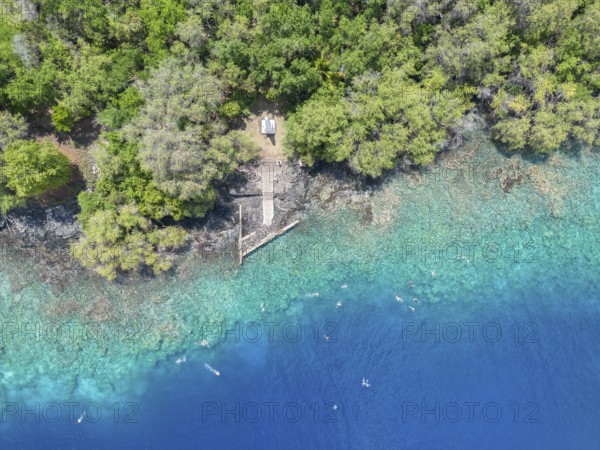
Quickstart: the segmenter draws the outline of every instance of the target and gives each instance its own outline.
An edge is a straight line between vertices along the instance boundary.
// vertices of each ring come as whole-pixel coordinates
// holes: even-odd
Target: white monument
[[[274,135],[276,130],[276,126],[275,121],[274,119],[269,119],[268,117],[264,117],[261,122],[261,133],[263,134],[270,135]]]

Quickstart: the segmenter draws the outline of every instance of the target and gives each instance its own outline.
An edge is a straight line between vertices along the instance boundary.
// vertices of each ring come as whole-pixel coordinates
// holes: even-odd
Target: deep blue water
[[[600,312],[597,299],[589,292],[572,292],[568,286],[561,288],[534,284],[525,299],[507,289],[497,292],[493,300],[469,299],[414,303],[407,297],[401,305],[384,286],[373,287],[367,299],[354,297],[352,284],[332,296],[301,299],[302,314],[275,314],[265,318],[274,331],[271,340],[265,331],[258,339],[254,325],[240,324],[240,332],[231,332],[218,352],[204,353],[197,348],[189,351],[187,363],[158,366],[141,398],[123,400],[118,408],[101,405],[103,416],[97,424],[86,418],[81,423],[65,420],[51,424],[43,414],[38,424],[33,415],[24,420],[8,415],[2,427],[2,448],[45,449],[123,448],[132,449],[278,449],[453,449],[476,448],[501,449],[600,449],[600,414],[597,402],[600,397]],[[214,377],[202,364],[209,362],[223,373]],[[362,387],[362,378],[367,378],[371,387]]]
[[[26,266],[17,262],[10,277],[0,277],[0,312],[6,324],[54,320],[49,311],[62,311],[62,299],[86,305],[78,318],[81,323],[97,304],[121,317],[120,326],[139,319],[142,332],[132,341],[67,338],[49,343],[18,335],[0,341],[0,395],[7,399],[0,409],[0,449],[418,449],[600,449],[600,282],[600,203],[600,160],[595,153],[574,161],[565,156],[540,167],[520,158],[512,165],[485,139],[471,166],[495,173],[519,167],[527,183],[508,194],[492,180],[441,180],[432,172],[419,182],[391,177],[367,202],[322,215],[318,212],[292,231],[252,255],[240,269],[235,261],[210,264],[190,259],[179,275],[133,285],[83,281],[56,292],[20,276]],[[257,323],[225,323],[219,346],[214,324],[201,322],[222,317],[253,318]],[[36,395],[59,397],[55,404],[35,400]],[[222,372],[219,378],[205,368],[205,362]],[[201,337],[210,337],[210,349],[200,347]],[[64,398],[75,401],[71,417]]]

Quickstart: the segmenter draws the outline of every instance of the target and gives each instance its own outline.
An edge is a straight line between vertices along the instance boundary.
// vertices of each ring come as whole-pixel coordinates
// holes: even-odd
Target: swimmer
[[[368,388],[371,386],[368,379],[363,378],[362,381],[362,386]]]
[[[436,273],[437,272],[433,271],[432,270],[431,275],[434,279],[436,277]]]
[[[413,298],[413,302],[418,303],[420,303],[418,299],[419,298],[414,297],[416,298]]]
[[[344,304],[340,301],[339,300],[336,304],[336,308],[338,308],[342,306]]]
[[[208,339],[204,339],[204,341],[203,339],[200,345],[203,347],[209,347],[209,343]]]
[[[416,311],[415,310],[415,308],[411,306],[408,306],[409,310],[412,312]]]
[[[337,404],[334,404],[332,409],[334,410],[332,411],[336,411],[338,408]]]
[[[341,287],[342,289],[346,289],[348,287],[347,284],[345,284],[341,285]]]
[[[398,295],[396,295],[395,298],[396,301],[400,303],[403,303],[403,299]]]
[[[261,302],[260,307],[261,312],[265,312],[266,310],[263,302],[262,304]]]
[[[414,283],[413,281],[409,281],[409,283],[408,283],[411,288],[414,288]]]
[[[326,335],[324,335],[324,338],[326,342],[329,342],[330,341],[330,337]]]
[[[209,364],[205,363],[204,365],[206,369],[213,373],[213,374],[217,376],[221,376],[221,372],[215,369],[211,366]]]
[[[77,423],[81,423],[84,418],[86,414],[85,410],[78,419],[77,422]]]

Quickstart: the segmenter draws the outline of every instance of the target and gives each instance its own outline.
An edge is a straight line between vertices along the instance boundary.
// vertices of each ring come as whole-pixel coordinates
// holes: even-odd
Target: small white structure
[[[276,127],[275,120],[264,117],[261,122],[261,133],[263,134],[270,135],[274,135],[276,130]]]

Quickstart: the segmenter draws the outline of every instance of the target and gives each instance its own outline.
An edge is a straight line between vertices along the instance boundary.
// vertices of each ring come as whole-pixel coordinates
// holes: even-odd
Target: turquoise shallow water
[[[218,355],[209,361],[223,372],[220,378],[215,377],[202,366],[208,355],[188,353],[188,361],[182,365],[164,364],[146,377],[146,395],[132,402],[137,408],[125,407],[131,396],[122,396],[118,405],[121,415],[115,424],[114,403],[97,402],[104,413],[101,421],[49,423],[43,414],[39,424],[10,417],[2,427],[3,443],[9,448],[64,448],[74,444],[76,448],[234,448],[335,448],[346,449],[397,448],[402,449],[475,448],[594,449],[599,439],[595,399],[600,391],[598,376],[600,335],[597,330],[598,309],[575,301],[580,293],[531,289],[526,299],[506,288],[503,298],[482,305],[479,298],[463,298],[461,302],[420,303],[415,313],[407,313],[376,284],[356,295],[350,285],[301,308],[295,303],[288,316],[270,315],[260,323],[272,322],[304,333],[274,334],[272,341],[265,335],[256,341],[247,323],[241,323],[241,333],[228,333]],[[363,377],[368,377],[371,388],[361,387]],[[321,338],[321,331],[329,334],[329,342]]]
[[[591,425],[598,417],[586,399],[598,394],[599,336],[592,328],[598,317],[599,215],[600,204],[599,155],[593,152],[559,153],[544,163],[501,154],[482,132],[473,132],[459,151],[443,156],[437,165],[418,176],[393,175],[359,199],[335,198],[325,191],[320,194],[328,209],[309,211],[299,227],[253,255],[239,268],[232,253],[215,254],[208,263],[196,254],[181,263],[176,276],[163,277],[144,283],[110,284],[87,275],[60,290],[37,281],[35,263],[7,255],[0,288],[3,323],[0,384],[5,403],[24,399],[136,403],[145,422],[144,432],[164,440],[154,424],[183,433],[181,449],[201,436],[213,445],[233,433],[258,432],[255,444],[260,447],[263,429],[249,422],[232,428],[221,420],[196,427],[205,402],[266,400],[317,402],[319,410],[339,404],[340,417],[331,428],[288,426],[284,421],[276,440],[292,433],[301,445],[304,434],[316,433],[324,444],[338,448],[371,448],[370,443],[417,448],[439,448],[445,440],[473,433],[481,442],[491,444],[498,434],[509,433],[514,442],[541,442],[566,444],[580,436],[583,449],[598,436],[590,434]],[[403,422],[403,410],[425,401],[444,406],[451,402],[499,402],[506,418],[516,401],[521,420],[535,404],[543,424],[501,423],[486,434],[487,421],[475,428],[442,423],[427,441],[431,423],[411,415]],[[561,424],[571,430],[565,441],[538,437]],[[270,322],[289,334],[275,334],[271,342],[265,333]],[[507,177],[522,180],[507,193],[501,188]],[[205,370],[204,362],[220,369],[225,383]],[[102,429],[89,427],[80,437],[82,442],[89,442],[91,431],[102,437]],[[137,425],[123,428],[124,435],[138,434]],[[471,343],[467,334],[471,323],[478,329]],[[420,335],[424,331],[439,328],[440,342],[432,334]],[[194,425],[181,431],[189,411]],[[372,388],[360,387],[361,378],[370,377]],[[503,333],[499,342],[489,342],[498,329]],[[291,342],[299,328],[303,333],[298,342]]]

